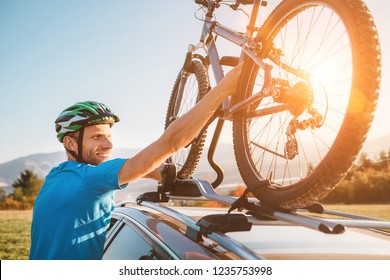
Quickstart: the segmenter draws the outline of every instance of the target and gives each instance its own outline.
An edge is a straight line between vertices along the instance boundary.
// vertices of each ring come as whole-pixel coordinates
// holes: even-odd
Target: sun
[[[334,72],[334,68],[335,68],[331,63],[327,62],[323,62],[323,63],[316,65],[311,69],[310,74],[312,81],[314,82],[316,81],[322,84],[326,84],[331,80],[333,79],[335,74]]]

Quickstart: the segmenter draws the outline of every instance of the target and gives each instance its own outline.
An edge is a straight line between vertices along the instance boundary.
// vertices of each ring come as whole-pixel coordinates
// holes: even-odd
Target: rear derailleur
[[[323,122],[323,116],[314,108],[312,106],[314,102],[314,94],[310,85],[304,81],[299,81],[293,86],[291,86],[288,80],[273,78],[272,81],[272,96],[275,102],[287,104],[290,112],[293,116],[293,118],[288,125],[286,131],[287,140],[284,149],[284,155],[286,159],[291,160],[299,153],[298,149],[298,145],[295,134],[297,129],[302,130],[320,128]],[[306,119],[298,120],[298,117],[303,115],[306,111]]]

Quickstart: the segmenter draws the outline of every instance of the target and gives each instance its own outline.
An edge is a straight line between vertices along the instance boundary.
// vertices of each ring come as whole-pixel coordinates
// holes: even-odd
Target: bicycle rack
[[[259,205],[246,199],[241,201],[240,198],[229,197],[216,193],[214,189],[209,182],[190,179],[186,179],[187,183],[190,182],[196,185],[201,194],[204,198],[230,205],[235,208],[243,208],[250,211],[249,213],[253,216],[264,216],[273,219],[284,221],[296,225],[300,225],[326,233],[340,233],[344,231],[344,226],[338,223],[331,222],[317,218],[302,215],[295,213],[286,213],[273,209],[272,207]],[[182,199],[185,197],[176,197],[176,199]],[[250,221],[256,223],[255,218]],[[170,199],[174,199],[174,196],[170,196]]]
[[[264,220],[277,220],[295,226],[301,226],[329,234],[339,234],[343,233],[346,227],[361,228],[390,229],[390,222],[369,217],[325,209],[321,204],[317,203],[305,209],[299,209],[289,212],[278,211],[271,207],[263,205],[256,199],[243,196],[239,198],[222,195],[217,193],[209,182],[204,180],[185,179],[181,181],[176,181],[175,186],[169,193],[165,192],[160,184],[155,192],[149,192],[141,195],[135,200],[129,200],[118,203],[117,206],[123,207],[127,204],[137,204],[154,210],[183,223],[186,226],[185,235],[189,238],[196,242],[201,242],[204,236],[216,242],[229,251],[244,259],[251,260],[264,259],[251,250],[223,233],[238,231],[249,231],[253,225],[257,225],[261,226],[269,223]],[[208,215],[203,217],[197,221],[192,218],[169,207],[161,204],[169,202],[171,200],[208,200],[217,201],[232,207],[224,214]],[[307,212],[321,214],[328,214],[349,219],[334,219],[330,220],[324,218],[302,215],[296,212]],[[246,214],[229,213],[238,208],[239,211],[248,210]]]
[[[337,211],[325,210],[322,205],[318,203],[305,209],[299,209],[288,212],[283,212],[266,205],[262,205],[257,199],[250,199],[245,196],[239,198],[227,196],[216,193],[213,187],[207,180],[184,179],[175,183],[176,187],[166,196],[162,196],[164,200],[159,201],[157,197],[161,197],[161,188],[159,189],[160,195],[154,196],[154,199],[148,199],[149,196],[142,195],[137,198],[137,203],[142,204],[146,201],[153,202],[167,202],[167,198],[170,200],[210,200],[219,202],[231,206],[228,213],[236,209],[240,211],[247,210],[250,215],[246,218],[253,224],[261,224],[260,217],[283,221],[293,225],[303,226],[312,229],[331,234],[339,234],[345,232],[345,226],[359,228],[373,228],[390,229],[390,222],[369,217],[341,212]],[[350,219],[341,219],[333,220],[301,214],[297,212],[307,212],[321,214],[328,214]]]

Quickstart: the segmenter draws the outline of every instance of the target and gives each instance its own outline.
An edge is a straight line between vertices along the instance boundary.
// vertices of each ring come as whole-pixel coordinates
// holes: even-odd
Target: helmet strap
[[[78,131],[80,131],[79,134],[78,141],[77,145],[78,143],[78,154],[76,156],[76,160],[79,162],[83,162],[82,153],[82,146],[84,131],[84,127],[83,127]]]
[[[82,146],[84,130],[84,127],[83,127],[79,129],[79,133],[77,141],[78,148],[78,152],[73,151],[65,147],[66,150],[74,157],[77,162],[83,162],[82,153]]]
[[[77,158],[78,157],[77,153],[74,153],[76,152],[69,150],[71,149],[65,148],[67,152],[73,156],[74,159],[75,157],[76,161],[78,161]]]

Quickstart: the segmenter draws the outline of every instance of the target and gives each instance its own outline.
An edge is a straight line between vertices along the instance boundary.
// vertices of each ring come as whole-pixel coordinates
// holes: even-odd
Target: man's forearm
[[[223,80],[189,111],[170,125],[159,139],[152,143],[133,157],[128,159],[120,170],[118,175],[119,183],[122,184],[147,176],[149,177],[158,166],[167,158],[177,151],[190,143],[198,134],[203,127],[212,116],[223,100],[225,98],[236,93],[238,82],[242,67],[242,65],[236,67],[227,74]]]
[[[199,101],[192,109],[171,124],[166,130],[165,134],[172,138],[170,141],[175,148],[175,150],[179,149],[189,144],[198,134],[207,122],[213,115],[216,110],[225,98],[236,93],[237,88],[242,66],[242,64],[230,71],[222,81]]]

